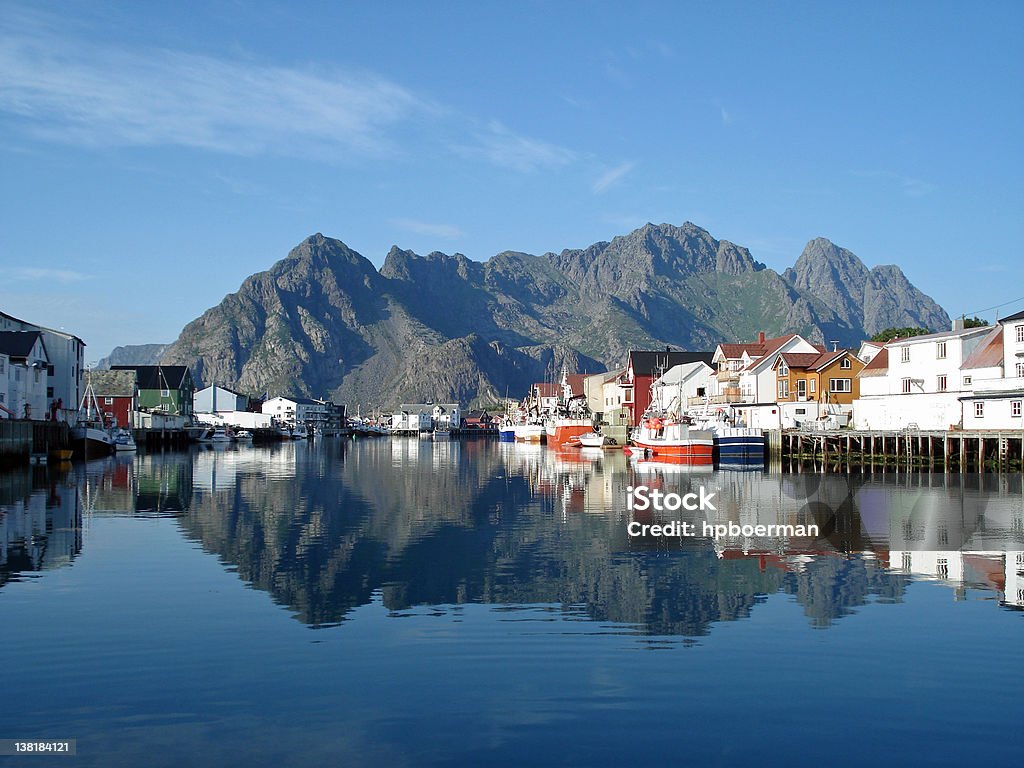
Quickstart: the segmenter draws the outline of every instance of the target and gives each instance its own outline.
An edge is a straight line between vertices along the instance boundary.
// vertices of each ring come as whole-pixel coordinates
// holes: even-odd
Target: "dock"
[[[773,464],[780,463],[783,470],[812,467],[825,471],[847,471],[853,469],[893,469],[898,471],[987,472],[1024,472],[1024,430],[990,431],[930,431],[911,429],[896,431],[844,430],[825,431],[774,430],[767,433],[769,456]]]

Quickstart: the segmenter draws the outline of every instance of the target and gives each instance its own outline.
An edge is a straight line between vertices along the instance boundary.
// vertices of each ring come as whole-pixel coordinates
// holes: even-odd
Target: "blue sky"
[[[855,252],[869,266],[894,263],[953,315],[1003,304],[1001,315],[1024,308],[1024,93],[1023,3],[637,3],[528,2],[338,3],[12,3],[0,2],[0,309],[32,321],[74,330],[89,343],[88,359],[99,359],[115,345],[172,341],[183,326],[314,231],[339,238],[379,266],[392,244],[422,253],[439,250],[481,260],[507,249],[536,253],[590,245],[651,222],[694,222],[780,271],[793,263],[808,240],[821,235]]]

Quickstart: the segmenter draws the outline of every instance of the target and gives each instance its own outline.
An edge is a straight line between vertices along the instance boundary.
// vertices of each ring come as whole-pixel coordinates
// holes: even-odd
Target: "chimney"
[[[963,316],[959,317],[960,318],[955,318],[952,322],[952,331],[960,331],[964,330],[965,326],[965,320]]]
[[[758,342],[759,344],[763,344],[766,340],[766,336],[764,331],[759,331],[758,334]]]

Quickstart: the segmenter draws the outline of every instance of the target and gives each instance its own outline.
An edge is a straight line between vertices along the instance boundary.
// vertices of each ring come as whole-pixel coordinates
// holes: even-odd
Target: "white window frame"
[[[936,382],[936,392],[946,392],[948,389],[948,380],[947,375],[938,375]]]
[[[940,341],[936,343],[936,359],[945,359],[947,356],[947,341]]]
[[[905,363],[910,361],[910,346],[902,346],[901,349],[901,362]]]
[[[963,376],[963,385],[966,386],[971,386],[973,381],[972,376]]]
[[[1022,400],[1014,400],[1010,402],[1011,410],[1011,418],[1022,418]]]
[[[788,377],[789,373],[789,369],[787,365],[784,360],[780,360],[780,364],[778,368],[778,377]]]
[[[831,378],[829,384],[829,391],[833,394],[847,394],[852,393],[852,379],[848,378]],[[836,388],[837,383],[846,387],[844,388]]]
[[[812,395],[816,393],[816,379],[811,377],[808,381],[808,392]]]
[[[784,379],[778,379],[778,397],[781,401],[781,399],[788,399],[789,395],[789,382],[788,377]]]
[[[1016,325],[1016,343],[1024,343],[1024,324]]]
[[[975,401],[974,406],[974,414],[975,418],[984,418],[984,401]]]
[[[1024,378],[1024,362],[1018,362],[1015,367],[1016,377],[1019,378]]]
[[[840,363],[840,369],[847,370],[852,369],[851,361],[847,358],[843,358]]]
[[[911,379],[908,377],[904,377],[906,378],[901,379],[901,391],[903,394],[907,394],[911,393]]]

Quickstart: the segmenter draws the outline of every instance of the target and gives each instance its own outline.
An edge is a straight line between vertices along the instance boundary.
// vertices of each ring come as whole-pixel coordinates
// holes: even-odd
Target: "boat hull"
[[[501,427],[499,430],[499,440],[502,442],[515,442],[515,428],[510,426],[508,427]]]
[[[107,431],[92,427],[75,427],[71,433],[73,449],[76,454],[93,457],[110,455],[114,453],[113,437]]]
[[[589,419],[557,419],[547,425],[546,430],[548,441],[559,445],[576,440],[582,435],[593,432],[593,422]]]
[[[714,436],[710,431],[690,428],[677,423],[668,423],[663,426],[659,423],[649,426],[644,424],[631,439],[637,447],[643,449],[652,456],[670,457],[696,464],[713,464],[714,446]]]
[[[524,442],[539,443],[545,441],[546,435],[544,426],[540,424],[527,424],[525,425],[516,425],[514,429],[515,440],[518,442]]]

